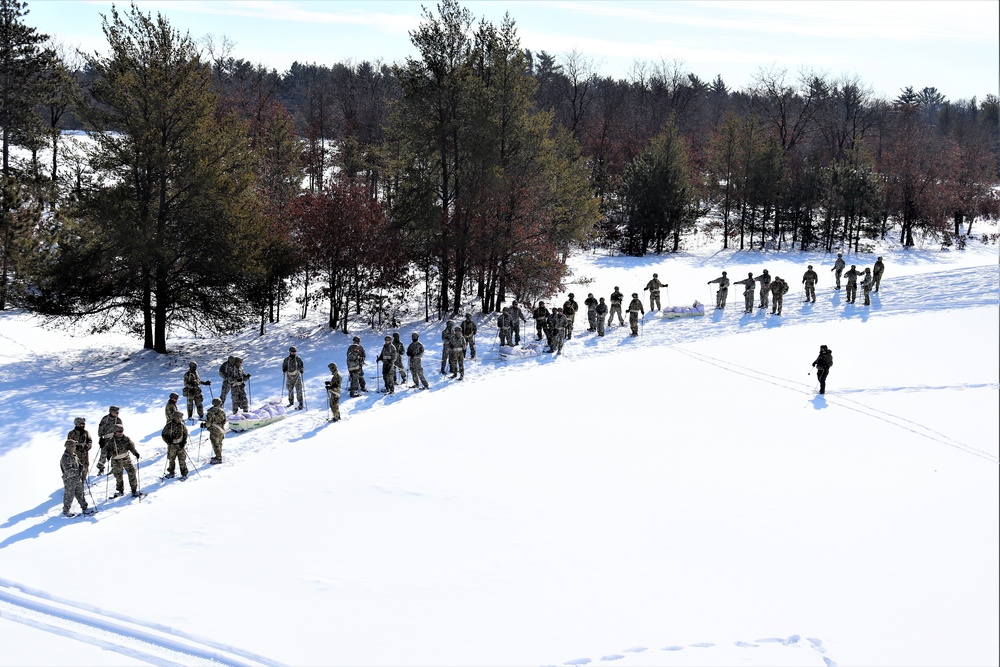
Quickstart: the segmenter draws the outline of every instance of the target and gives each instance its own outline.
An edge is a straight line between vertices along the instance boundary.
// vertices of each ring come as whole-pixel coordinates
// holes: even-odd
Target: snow
[[[669,286],[663,305],[714,304],[714,289],[704,284],[725,269],[734,280],[765,267],[791,284],[782,317],[742,313],[741,288],[731,288],[726,310],[673,320],[647,312],[640,338],[612,326],[603,340],[588,332],[583,309],[562,355],[500,360],[491,320],[480,319],[477,360],[467,360],[463,383],[439,375],[441,323],[410,322],[399,330],[404,341],[416,330],[429,351],[423,364],[432,390],[378,394],[375,365],[367,364],[370,393],[341,402],[342,422],[329,424],[322,406],[327,362],[343,364],[350,336],[359,335],[373,360],[385,331],[329,333],[320,314],[223,339],[175,337],[170,355],[152,355],[125,334],[80,335],[86,328],[52,329],[24,312],[0,315],[0,664],[707,665],[995,665],[999,662],[1000,527],[998,486],[1000,290],[996,247],[970,243],[965,252],[881,247],[888,271],[872,307],[844,304],[844,293],[831,290],[830,258],[822,254],[741,252],[708,247],[671,256],[635,258],[577,255],[566,291],[607,297],[615,285],[639,295],[654,270]],[[222,466],[207,466],[211,445],[195,426],[188,448],[199,464],[188,481],[158,479],[164,468],[163,406],[192,359],[218,394],[217,367],[231,354],[245,357],[254,407],[280,396],[280,362],[292,344],[305,361],[307,410],[251,432],[227,434]],[[91,476],[91,491],[101,511],[92,518],[63,519],[57,460],[74,416],[85,416],[92,434],[111,403],[121,405],[126,431],[138,445],[144,499],[105,501],[108,479]],[[811,365],[822,342],[835,353],[826,396],[817,395]],[[817,304],[803,304],[798,289],[807,262],[820,273]],[[875,255],[847,255],[848,264],[871,265]]]

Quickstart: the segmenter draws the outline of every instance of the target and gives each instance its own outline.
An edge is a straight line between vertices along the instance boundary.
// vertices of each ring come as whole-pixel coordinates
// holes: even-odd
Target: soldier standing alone
[[[879,255],[874,265],[872,273],[874,282],[873,289],[875,293],[879,292],[881,279],[884,272],[884,267],[883,258]]]
[[[287,407],[292,407],[297,393],[298,409],[303,409],[303,384],[304,362],[297,354],[297,347],[290,347],[288,356],[283,360],[282,369],[288,394],[288,402]]]
[[[654,273],[651,279],[644,288],[644,291],[650,291],[650,311],[661,309],[660,294],[660,288],[669,286],[658,281],[658,274]]]
[[[195,408],[197,409],[198,419],[204,419],[203,398],[203,392],[200,386],[212,384],[210,380],[201,381],[197,368],[197,363],[193,361],[189,363],[189,369],[184,375],[182,392],[186,398],[187,419],[192,419]]]
[[[465,339],[461,327],[456,327],[452,329],[452,334],[450,342],[451,366],[451,378],[460,380],[464,380]]]
[[[803,275],[802,281],[805,287],[805,302],[811,302],[815,303],[816,298],[815,293],[815,285],[818,280],[818,274],[813,269],[813,265],[808,265],[807,270]]]
[[[835,276],[836,284],[835,289],[841,289],[841,279],[846,263],[843,258],[842,253],[838,253],[837,258],[831,271],[835,271]]]
[[[640,312],[644,317],[644,310],[641,302],[638,297],[637,293],[632,293],[632,299],[628,307],[629,317],[629,322],[632,336],[638,336],[639,332],[639,324]]]
[[[811,365],[817,369],[817,377],[820,387],[819,394],[825,394],[825,386],[829,371],[833,364],[832,351],[825,345],[821,345],[819,355]]]
[[[789,287],[786,281],[780,278],[780,276],[776,276],[770,287],[772,295],[773,306],[771,312],[772,315],[782,315],[783,298],[784,294],[788,292]]]

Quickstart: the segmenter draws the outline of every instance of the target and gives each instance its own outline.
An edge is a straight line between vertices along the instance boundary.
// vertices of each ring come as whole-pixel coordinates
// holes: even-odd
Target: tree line
[[[150,349],[164,352],[172,326],[223,333],[257,320],[261,333],[292,303],[300,315],[324,307],[332,329],[360,319],[375,327],[394,322],[419,286],[424,318],[454,314],[471,295],[490,313],[512,297],[529,301],[557,292],[573,247],[594,246],[629,255],[678,251],[701,219],[729,248],[857,249],[893,233],[907,246],[920,234],[962,242],[977,218],[998,216],[998,99],[947,101],[935,88],[905,89],[892,101],[878,96],[861,79],[762,67],[746,89],[732,91],[720,77],[705,82],[675,62],[636,63],[627,78],[602,77],[588,58],[576,52],[560,58],[522,48],[512,16],[496,24],[477,18],[455,0],[442,0],[409,36],[416,54],[400,63],[294,64],[284,73],[233,56],[228,40],[198,42],[172,28],[166,16],[112,8],[102,22],[108,50],[98,54],[70,53],[30,27],[24,0],[0,0],[0,122],[2,149],[0,204],[0,310],[11,304],[51,316],[86,315],[90,329],[129,325]],[[86,130],[89,141],[66,140],[72,129]]]

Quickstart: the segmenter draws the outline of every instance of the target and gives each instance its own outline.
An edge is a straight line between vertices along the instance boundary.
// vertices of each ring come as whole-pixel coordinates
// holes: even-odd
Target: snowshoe
[[[85,516],[91,516],[97,513],[97,510],[93,508],[88,508],[83,510],[82,514]]]
[[[175,473],[173,472],[169,472],[163,475],[163,479],[171,479],[175,477]]]
[[[117,491],[110,497],[113,499],[120,497],[124,495],[123,491]]]
[[[143,492],[137,491],[135,491],[131,494],[133,498],[141,498],[147,495]]]
[[[65,511],[60,514],[64,518],[73,518],[77,516],[77,513],[72,512],[68,511]]]

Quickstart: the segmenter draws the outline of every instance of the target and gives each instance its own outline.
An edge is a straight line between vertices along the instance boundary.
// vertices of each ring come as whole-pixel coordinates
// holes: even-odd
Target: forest
[[[93,332],[123,325],[154,351],[164,352],[173,327],[209,333],[231,331],[255,322],[262,335],[270,322],[323,308],[331,328],[392,326],[401,316],[443,319],[475,299],[486,314],[513,298],[527,302],[559,292],[568,253],[581,247],[634,256],[679,252],[694,235],[708,233],[725,248],[864,252],[890,236],[907,247],[929,237],[948,247],[963,248],[976,221],[999,217],[1000,102],[996,96],[949,101],[934,87],[905,87],[892,100],[879,95],[858,75],[833,77],[803,67],[794,72],[762,63],[749,87],[732,90],[720,76],[704,81],[676,61],[635,62],[627,78],[602,77],[591,58],[577,52],[557,56],[523,49],[511,14],[498,25],[477,18],[456,0],[442,0],[410,35],[415,55],[402,62],[295,63],[284,73],[234,56],[227,39],[198,41],[172,27],[167,16],[111,7],[103,18],[107,49],[98,55],[71,51],[30,26],[29,5],[22,0],[0,0],[0,309],[21,308],[52,318],[79,316]]]

